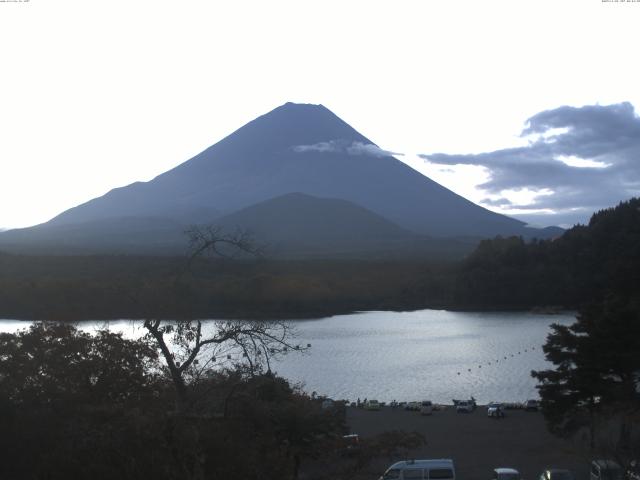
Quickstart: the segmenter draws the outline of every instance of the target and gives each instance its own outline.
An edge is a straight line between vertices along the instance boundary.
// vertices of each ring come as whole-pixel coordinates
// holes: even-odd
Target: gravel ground
[[[347,420],[352,432],[365,437],[392,430],[417,431],[426,436],[427,444],[412,455],[415,459],[438,458],[450,458],[454,460],[458,480],[490,480],[492,469],[496,467],[510,467],[518,469],[525,480],[537,480],[543,469],[551,467],[572,469],[578,480],[587,480],[589,459],[575,445],[552,436],[547,429],[541,413],[518,410],[507,410],[505,419],[487,418],[485,407],[480,406],[471,414],[456,413],[452,406],[435,412],[430,416],[422,416],[418,413],[384,406],[380,411],[367,411],[351,407],[347,407]],[[379,467],[378,476],[388,467],[388,460],[381,460],[374,468]]]

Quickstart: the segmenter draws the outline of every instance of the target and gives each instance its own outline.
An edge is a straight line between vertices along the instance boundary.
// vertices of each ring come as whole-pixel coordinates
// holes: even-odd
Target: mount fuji
[[[122,187],[63,212],[48,222],[37,226],[0,233],[0,250],[29,250],[82,253],[101,252],[134,253],[173,253],[184,245],[183,229],[192,224],[215,224],[244,228],[270,239],[277,232],[287,232],[290,242],[279,236],[277,240],[304,256],[305,250],[316,251],[321,243],[323,253],[357,251],[384,250],[387,239],[389,248],[397,249],[410,244],[412,249],[423,240],[426,249],[448,237],[481,238],[512,235],[543,238],[558,234],[560,228],[534,229],[519,221],[483,208],[454,193],[396,159],[321,105],[287,103],[257,118],[189,160],[147,182],[138,182]]]

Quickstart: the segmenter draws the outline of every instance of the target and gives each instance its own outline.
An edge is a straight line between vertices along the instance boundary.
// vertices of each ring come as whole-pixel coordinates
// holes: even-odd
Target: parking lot
[[[458,480],[490,480],[493,467],[510,467],[518,469],[525,480],[537,480],[543,469],[551,467],[572,469],[578,480],[588,480],[588,466],[591,459],[573,443],[556,438],[548,432],[542,415],[538,412],[528,412],[521,410],[507,410],[504,419],[488,418],[485,407],[479,407],[472,413],[457,413],[452,406],[428,416],[421,416],[418,412],[406,411],[400,408],[383,407],[380,411],[369,411],[352,407],[347,407],[347,420],[353,433],[357,433],[363,438],[390,430],[418,431],[426,437],[428,443],[415,452],[412,458],[450,458],[454,460]],[[374,468],[379,476],[388,465],[388,459],[381,459]]]

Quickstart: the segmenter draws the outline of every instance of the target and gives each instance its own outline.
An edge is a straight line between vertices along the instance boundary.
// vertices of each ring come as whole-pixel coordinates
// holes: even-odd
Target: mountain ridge
[[[182,224],[209,224],[242,209],[294,192],[324,199],[341,199],[363,208],[406,230],[428,237],[485,237],[517,235],[546,237],[557,232],[528,228],[523,222],[489,211],[452,192],[380,149],[376,145],[322,105],[287,103],[253,120],[190,159],[147,182],[138,182],[111,190],[106,194],[63,212],[46,223],[23,231],[23,235],[57,226],[111,221],[115,218],[161,218]]]

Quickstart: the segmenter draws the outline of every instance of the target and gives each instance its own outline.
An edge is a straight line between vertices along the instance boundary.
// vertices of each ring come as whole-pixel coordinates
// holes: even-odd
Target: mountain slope
[[[322,105],[301,105],[288,103],[251,122],[190,160],[146,183],[137,183],[111,191],[106,195],[64,212],[50,222],[55,224],[72,223],[126,215],[145,216],[166,216],[179,219],[184,210],[214,208],[225,214],[286,193],[299,192],[319,197],[345,199],[377,213],[405,228],[421,233],[437,236],[465,235],[486,237],[498,234],[528,234],[522,222],[491,212],[474,204],[446,189],[389,155],[361,153],[366,149],[351,148],[373,144]],[[211,219],[193,219],[204,222]]]
[[[17,253],[76,254],[86,254],[103,253],[151,255],[180,254],[186,252],[187,242],[184,232],[189,225],[172,219],[153,217],[116,217],[69,224],[59,224],[51,223],[29,228],[11,230],[0,234],[0,250]]]

